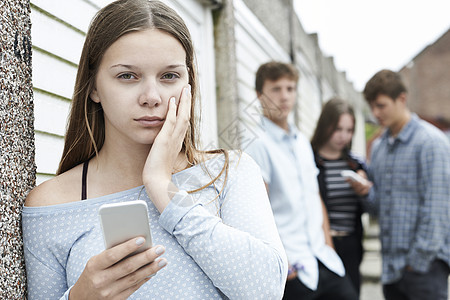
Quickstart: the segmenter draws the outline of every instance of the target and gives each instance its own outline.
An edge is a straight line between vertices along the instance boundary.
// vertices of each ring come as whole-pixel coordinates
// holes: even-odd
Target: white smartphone
[[[365,181],[367,180],[355,172],[351,170],[344,170],[342,171],[341,172],[341,176],[347,179],[349,179],[353,181],[357,181],[361,183],[367,182]]]
[[[105,204],[100,207],[98,212],[103,233],[105,248],[108,249],[133,238],[140,236],[145,237],[145,242],[144,246],[140,247],[136,252],[131,254],[132,255],[139,253],[151,247],[152,245],[152,241],[148,214],[148,210],[146,202],[142,200],[131,201],[109,204]]]

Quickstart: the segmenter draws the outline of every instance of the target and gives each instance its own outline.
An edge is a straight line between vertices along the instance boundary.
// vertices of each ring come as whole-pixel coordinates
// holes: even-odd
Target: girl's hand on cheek
[[[168,111],[165,122],[155,140],[153,144],[143,170],[143,182],[150,198],[160,212],[162,212],[170,201],[168,194],[173,169],[178,156],[180,153],[185,136],[189,125],[191,105],[191,101],[190,84],[184,88],[180,96],[180,100],[177,108],[175,97],[172,97],[169,102]]]

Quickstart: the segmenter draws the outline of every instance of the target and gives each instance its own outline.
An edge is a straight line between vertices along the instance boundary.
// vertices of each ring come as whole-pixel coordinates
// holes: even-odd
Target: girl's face
[[[346,113],[340,116],[337,126],[335,130],[332,134],[326,145],[331,149],[335,151],[342,151],[351,141],[353,136],[354,128],[354,121],[351,115]]]
[[[170,35],[162,31],[154,29],[143,30],[126,34],[113,43],[106,51],[100,64],[95,83],[95,88],[90,96],[93,101],[101,104],[104,112],[105,124],[105,144],[109,142],[123,142],[128,146],[132,144],[139,144],[152,145],[163,124],[168,110],[168,102],[171,97],[175,97],[177,104],[180,98],[182,90],[188,83],[189,79],[186,63],[186,53],[180,42]]]

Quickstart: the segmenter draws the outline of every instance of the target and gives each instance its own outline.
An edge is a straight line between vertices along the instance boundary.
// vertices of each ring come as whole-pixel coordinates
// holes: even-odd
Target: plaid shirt
[[[397,137],[392,138],[388,129],[377,141],[373,147],[369,175],[374,184],[369,196],[372,205],[379,217],[383,264],[382,280],[383,284],[395,282],[401,278],[405,266],[410,265],[415,271],[426,272],[432,261],[438,258],[450,265],[450,145],[448,140],[440,130],[413,114],[411,120],[401,131]]]

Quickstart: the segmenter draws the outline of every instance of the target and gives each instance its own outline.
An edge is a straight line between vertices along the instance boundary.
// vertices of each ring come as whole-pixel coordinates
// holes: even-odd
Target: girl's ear
[[[95,102],[95,103],[99,103],[101,102],[96,89],[95,87],[90,94],[90,96],[91,100]]]

